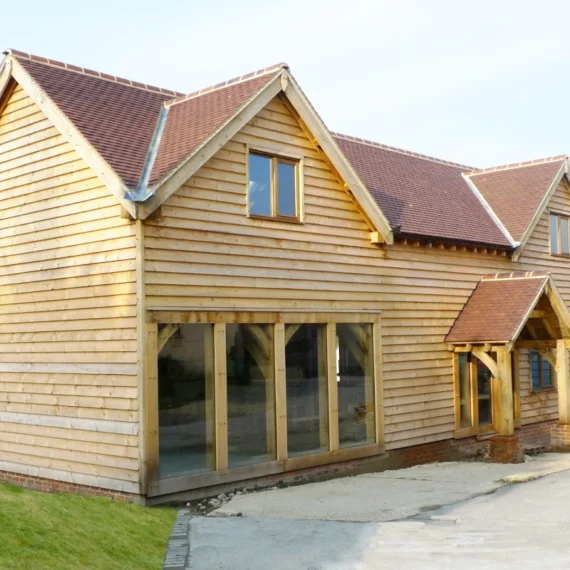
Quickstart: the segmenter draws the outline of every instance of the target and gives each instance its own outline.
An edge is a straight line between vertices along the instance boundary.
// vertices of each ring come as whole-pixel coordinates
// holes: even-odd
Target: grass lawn
[[[0,488],[0,569],[5,570],[120,570],[130,570],[161,569],[167,541],[176,517],[176,510],[168,508],[146,508],[102,498],[85,497],[71,494],[46,494],[3,484]]]

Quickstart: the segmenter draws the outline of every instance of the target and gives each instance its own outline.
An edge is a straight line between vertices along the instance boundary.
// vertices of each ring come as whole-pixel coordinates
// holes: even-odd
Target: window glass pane
[[[560,253],[558,242],[558,217],[555,215],[550,215],[550,244],[551,252],[555,254]]]
[[[534,350],[530,350],[531,373],[532,389],[536,390],[540,389],[540,356],[538,352]]]
[[[286,325],[285,330],[286,387],[287,395],[287,429],[288,455],[292,456],[329,450],[328,396],[326,368],[327,364],[326,345],[326,327],[322,325],[309,324],[307,325]]]
[[[560,218],[560,231],[561,249],[561,253],[569,253],[568,227],[568,219],[564,218]]]
[[[249,153],[249,210],[250,214],[268,216],[272,216],[271,197],[271,159],[265,156]]]
[[[460,423],[461,427],[472,427],[471,399],[471,392],[470,371],[468,355],[465,353],[460,353],[458,357],[459,361],[459,376],[460,398]]]
[[[184,324],[176,328],[158,355],[159,420],[159,478],[165,478],[214,469],[215,465],[214,418],[213,409],[213,329],[211,325],[203,324]],[[168,325],[160,325],[161,329]]]
[[[337,324],[337,334],[338,356],[337,362],[339,439],[340,447],[349,447],[375,442],[375,425],[374,392],[372,346],[372,327],[368,324]]]
[[[275,458],[274,368],[272,326],[267,325],[226,324],[228,438],[228,459],[230,467],[251,463],[264,462]]]
[[[548,388],[552,386],[552,370],[550,362],[546,358],[542,357],[543,379],[543,387]]]
[[[296,166],[292,164],[282,162],[278,162],[277,171],[278,169],[278,180],[277,187],[278,215],[283,216],[289,216],[293,217],[297,215],[296,208]]]
[[[478,400],[479,425],[482,426],[491,424],[493,420],[492,417],[492,401],[491,378],[491,374],[488,368],[478,359],[476,359],[477,363]]]

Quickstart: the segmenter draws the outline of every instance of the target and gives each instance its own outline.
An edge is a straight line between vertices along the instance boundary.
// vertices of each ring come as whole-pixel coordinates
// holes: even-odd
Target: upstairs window
[[[539,351],[534,350],[530,350],[531,381],[532,391],[549,390],[554,388],[554,377],[555,373],[551,364]]]
[[[299,162],[294,160],[250,151],[249,155],[248,208],[250,216],[275,218],[292,221],[299,221]]]
[[[556,214],[550,214],[549,220],[550,232],[550,250],[552,254],[570,254],[569,229],[569,217]]]

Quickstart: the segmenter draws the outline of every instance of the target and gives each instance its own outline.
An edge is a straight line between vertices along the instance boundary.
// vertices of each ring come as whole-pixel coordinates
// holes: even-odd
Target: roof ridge
[[[388,151],[395,152],[438,163],[459,168],[463,170],[469,170],[473,171],[473,167],[466,165],[450,161],[404,149],[387,145],[358,137],[335,132],[330,133],[335,137],[383,149]]]
[[[542,279],[546,278],[550,276],[550,271],[530,270],[531,271],[516,271],[503,273],[491,274],[486,274],[481,277],[481,281],[496,281],[505,280],[524,279],[528,279],[537,278]]]
[[[269,74],[278,70],[284,69],[289,70],[288,64],[282,62],[244,75],[233,78],[224,82],[219,83],[212,86],[201,89],[188,94],[177,97],[169,101],[165,102],[166,106],[170,107],[176,104],[184,102],[202,95],[223,89],[230,86]]]
[[[566,155],[558,155],[556,156],[549,157],[517,163],[513,163],[480,169],[476,169],[465,173],[466,176],[473,176],[486,173],[503,171],[543,164],[560,161],[568,159]]]
[[[43,57],[30,54],[12,49],[8,49],[3,52],[6,55],[12,55],[17,58],[26,59],[34,62],[59,68],[89,76],[113,82],[151,92],[178,97],[184,94],[173,90],[157,87],[104,73],[59,61],[50,59]]]

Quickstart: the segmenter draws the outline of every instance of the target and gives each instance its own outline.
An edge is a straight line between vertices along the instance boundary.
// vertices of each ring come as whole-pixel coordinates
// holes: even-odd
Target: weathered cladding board
[[[545,212],[540,218],[520,258],[520,265],[526,269],[532,268],[550,271],[553,279],[564,300],[570,306],[570,259],[560,256],[550,256],[549,239],[549,210],[570,216],[570,190],[566,182],[562,181],[555,191]],[[521,420],[523,424],[552,419],[556,419],[558,415],[558,408],[557,393],[553,391],[540,393],[532,393],[530,383],[530,371],[527,367],[526,381],[523,385],[523,377],[521,373]],[[524,365],[528,366],[528,354],[525,358],[521,353],[521,371]]]
[[[528,424],[541,421],[553,420],[558,417],[558,399],[556,391],[533,392],[531,388],[530,363],[529,350],[521,350],[519,353],[519,377],[521,401],[521,424]]]
[[[473,279],[465,279],[461,269],[450,273],[445,267],[447,259],[435,264],[419,250],[401,246],[387,249],[387,257],[369,242],[368,228],[357,209],[282,103],[276,99],[229,143],[162,207],[161,218],[149,221],[145,226],[147,306],[225,307],[354,309],[383,309],[386,438],[389,448],[449,437],[453,429],[451,360],[441,341],[481,273],[475,268],[467,268]],[[305,225],[298,225],[247,219],[245,144],[255,145],[305,157]]]
[[[354,308],[370,309],[377,308],[380,298],[382,280],[379,269],[382,263],[380,252],[369,241],[369,228],[348,196],[283,103],[276,98],[209,162],[162,206],[161,218],[146,223],[145,243],[147,306],[228,307],[333,309]],[[281,153],[304,156],[305,190],[305,224],[299,224],[249,219],[246,215],[246,143]]]
[[[452,357],[443,341],[445,336],[482,274],[509,270],[511,263],[503,257],[486,255],[466,251],[419,247],[398,243],[386,248],[386,256],[382,261],[383,275],[387,275],[391,286],[382,296],[384,347],[384,401],[386,420],[385,436],[387,448],[394,449],[453,437],[454,423],[453,378]]]
[[[120,216],[120,205],[18,85],[0,116],[0,237],[0,469],[11,469],[68,480],[72,472],[77,482],[137,492],[138,474],[136,344],[135,226]]]
[[[514,270],[512,262],[501,256],[398,244],[385,248],[385,258],[368,240],[368,230],[359,213],[281,102],[275,100],[249,125],[229,143],[162,207],[162,217],[148,222],[145,231],[148,306],[296,308],[382,308],[383,316],[385,437],[388,449],[451,438],[454,430],[452,360],[442,340],[482,274]],[[245,144],[305,155],[305,225],[301,226],[247,219],[246,215]],[[551,264],[548,253],[539,259],[517,265],[518,270]],[[523,422],[533,421],[527,410],[528,393],[521,397]]]

